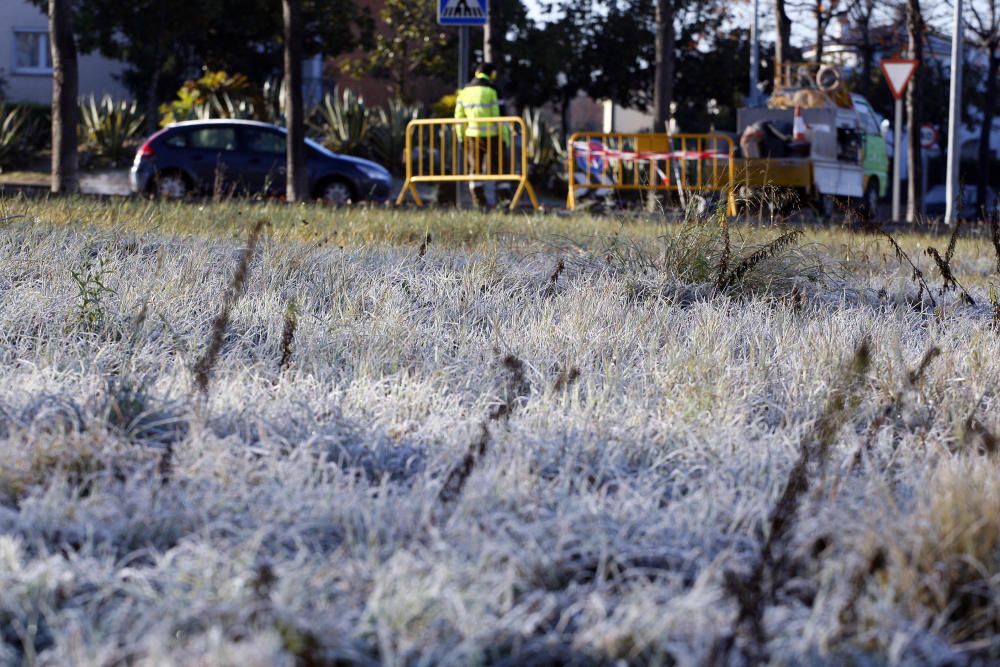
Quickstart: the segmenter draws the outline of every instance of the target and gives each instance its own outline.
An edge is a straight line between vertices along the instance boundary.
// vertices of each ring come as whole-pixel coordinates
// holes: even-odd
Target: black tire
[[[858,211],[862,219],[867,222],[875,219],[878,214],[879,190],[879,183],[877,179],[873,177],[869,179],[862,201],[858,207]]]
[[[317,186],[314,194],[315,199],[325,204],[337,206],[358,202],[359,200],[355,187],[348,180],[338,177],[332,177],[323,180]]]
[[[159,198],[164,199],[183,199],[192,192],[193,188],[187,177],[180,171],[172,170],[157,173],[152,180],[150,188],[153,194]]]

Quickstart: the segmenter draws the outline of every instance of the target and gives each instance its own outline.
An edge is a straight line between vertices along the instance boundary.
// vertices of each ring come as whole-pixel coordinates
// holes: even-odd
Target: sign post
[[[469,27],[484,27],[488,21],[489,11],[488,6],[489,0],[438,0],[437,22],[443,26],[453,26],[459,28],[458,85],[459,90],[469,82]],[[461,207],[461,185],[456,182],[456,203]]]
[[[915,60],[909,59],[892,58],[882,60],[881,68],[895,100],[895,124],[893,138],[893,177],[892,200],[892,217],[894,221],[899,221],[901,213],[901,196],[900,189],[903,136],[902,130],[903,120],[903,94],[919,63]]]
[[[964,61],[962,48],[963,38],[962,0],[955,0],[954,15],[954,25],[952,37],[950,94],[949,103],[948,148],[946,175],[946,201],[945,224],[955,224],[957,216],[956,206],[959,193],[959,165],[961,150],[960,128],[962,72]]]

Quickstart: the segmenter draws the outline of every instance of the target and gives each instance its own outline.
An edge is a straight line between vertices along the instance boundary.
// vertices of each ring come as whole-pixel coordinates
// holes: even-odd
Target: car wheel
[[[167,172],[169,173],[159,174],[156,178],[156,193],[159,197],[167,199],[181,199],[185,197],[188,191],[188,186],[182,174],[175,172]]]
[[[864,221],[870,221],[876,218],[878,212],[879,190],[878,182],[873,177],[869,182],[864,194],[863,201],[860,212]]]
[[[333,205],[342,205],[350,203],[354,200],[352,189],[349,184],[344,181],[337,179],[333,179],[323,184],[319,190],[319,198],[323,203]]]
[[[833,195],[824,194],[820,194],[819,203],[819,211],[820,217],[829,222],[833,218],[836,208],[835,204],[836,202]]]

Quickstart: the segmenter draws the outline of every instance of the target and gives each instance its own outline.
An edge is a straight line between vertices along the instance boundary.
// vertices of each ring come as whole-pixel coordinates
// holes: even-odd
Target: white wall
[[[51,103],[52,78],[50,73],[17,73],[15,66],[15,31],[23,29],[47,29],[47,16],[26,0],[0,0],[0,76],[6,83],[4,93],[9,100],[43,103]],[[122,64],[95,54],[79,56],[79,91],[81,96],[110,94],[115,97],[127,97],[127,91],[115,78],[122,70]]]

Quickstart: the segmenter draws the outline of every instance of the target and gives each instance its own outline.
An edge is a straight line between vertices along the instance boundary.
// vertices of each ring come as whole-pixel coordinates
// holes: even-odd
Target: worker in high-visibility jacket
[[[507,124],[487,123],[469,123],[456,125],[457,136],[463,145],[467,173],[471,175],[491,175],[514,172],[510,152],[506,147],[510,144],[510,128]],[[497,71],[491,63],[481,63],[476,69],[474,78],[458,94],[455,109],[455,119],[497,118],[503,115],[503,105],[496,86]],[[474,181],[469,184],[475,206],[484,208],[488,205],[483,181]],[[498,187],[507,194],[498,193],[498,200],[510,198],[510,183],[500,182]]]

